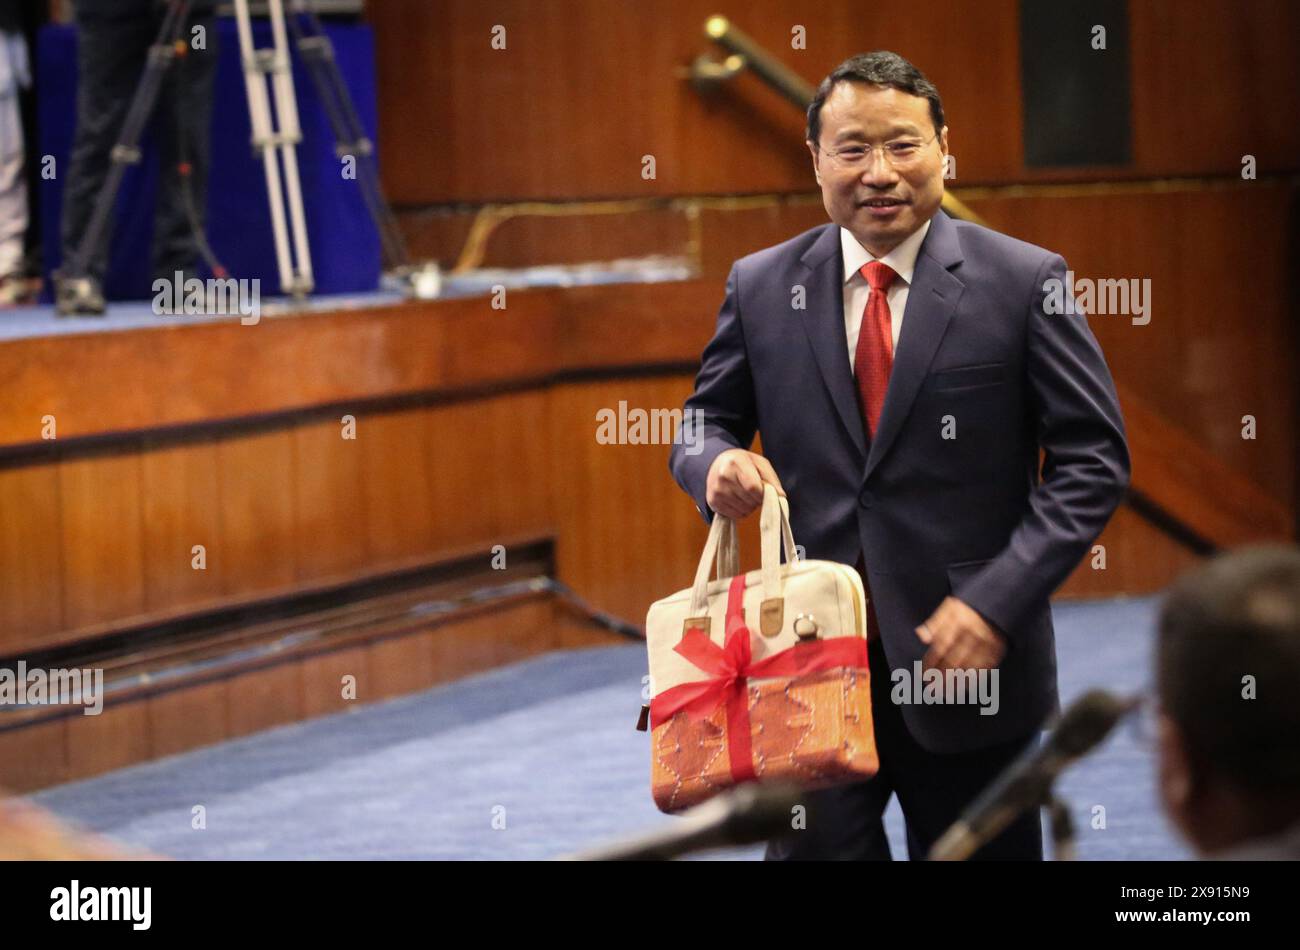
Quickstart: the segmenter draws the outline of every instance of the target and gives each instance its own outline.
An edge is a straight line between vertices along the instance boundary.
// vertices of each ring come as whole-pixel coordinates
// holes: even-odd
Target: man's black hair
[[[1160,706],[1180,727],[1198,767],[1232,780],[1236,785],[1252,791],[1300,791],[1300,548],[1268,545],[1250,547],[1219,556],[1174,583],[1159,614],[1156,671]]]
[[[928,100],[930,113],[937,134],[944,127],[944,111],[938,90],[912,63],[892,51],[874,51],[853,56],[836,67],[821,83],[808,107],[806,137],[814,143],[819,143],[821,127],[820,113],[823,105],[837,84],[848,81],[890,87]]]

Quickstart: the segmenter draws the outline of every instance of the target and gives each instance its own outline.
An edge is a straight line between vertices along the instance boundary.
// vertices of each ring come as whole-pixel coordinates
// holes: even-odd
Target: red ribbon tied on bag
[[[838,637],[801,642],[755,663],[752,658],[751,632],[744,622],[743,597],[746,579],[743,574],[733,578],[729,587],[724,644],[719,647],[699,627],[689,627],[673,650],[709,675],[708,679],[681,684],[652,697],[650,711],[652,730],[681,711],[691,718],[709,717],[719,706],[725,705],[730,772],[735,782],[755,780],[747,689],[747,679],[774,676],[796,676],[843,667],[867,668],[866,640],[858,637]]]

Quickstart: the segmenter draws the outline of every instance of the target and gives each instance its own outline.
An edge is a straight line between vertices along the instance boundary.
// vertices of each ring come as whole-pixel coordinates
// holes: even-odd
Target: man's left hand
[[[998,666],[1006,652],[1005,638],[976,611],[968,605],[952,596],[947,596],[926,622],[916,629],[916,634],[929,648],[923,662],[923,669],[992,669]]]

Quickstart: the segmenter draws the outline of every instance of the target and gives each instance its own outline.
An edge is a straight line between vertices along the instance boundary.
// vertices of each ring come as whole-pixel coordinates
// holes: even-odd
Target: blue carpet
[[[127,843],[180,859],[544,859],[653,828],[674,820],[657,812],[648,793],[648,737],[633,730],[645,667],[644,648],[633,644],[551,654],[422,693],[263,733],[44,791],[33,800],[65,817]],[[1073,808],[1083,859],[1187,858],[1157,808],[1152,758],[1130,729],[1120,729],[1097,754],[1068,773],[1058,789]],[[1055,605],[1063,703],[1094,685],[1118,691],[1138,690],[1148,681],[1154,600],[1149,598]],[[885,815],[895,856],[906,855],[901,814],[895,800]],[[757,858],[762,849],[748,848],[710,854],[726,858]],[[206,828],[192,828],[194,807],[204,806]],[[1094,827],[1097,805],[1105,809],[1105,828]]]

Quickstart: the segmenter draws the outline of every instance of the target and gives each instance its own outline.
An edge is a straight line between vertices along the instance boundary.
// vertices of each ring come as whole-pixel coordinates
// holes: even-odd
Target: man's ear
[[[940,130],[939,137],[942,153],[945,155],[949,154],[948,137],[948,128],[946,125]]]
[[[814,173],[817,184],[820,186],[822,183],[819,164],[820,152],[815,143],[810,140],[806,140],[806,144],[810,151],[813,161]]]

